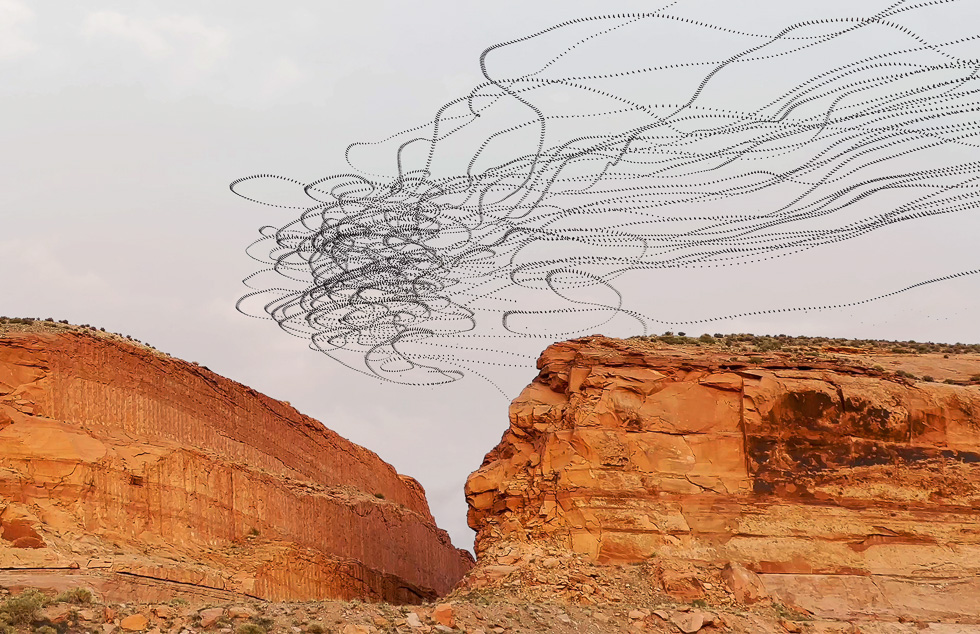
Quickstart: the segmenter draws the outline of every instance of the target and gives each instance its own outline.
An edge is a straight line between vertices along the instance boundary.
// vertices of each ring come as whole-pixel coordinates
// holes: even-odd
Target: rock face
[[[348,441],[290,407],[204,369],[113,337],[66,326],[0,331],[0,585],[66,586],[84,582],[109,598],[230,598],[238,594],[274,600],[353,598],[401,603],[422,601],[447,592],[472,564],[468,554],[453,547],[446,533],[436,527],[420,484],[398,473],[375,454]]]
[[[714,585],[728,582],[745,604],[766,597],[824,619],[902,618],[947,621],[980,618],[980,386],[914,382],[851,357],[803,364],[773,354],[750,363],[732,361],[730,354],[630,340],[593,337],[552,345],[539,359],[540,374],[511,405],[509,429],[466,484],[470,526],[477,531],[477,556],[504,542],[548,543],[586,555],[597,563],[666,562],[660,581],[665,592],[687,601]],[[965,355],[955,360],[980,375],[980,355]],[[670,567],[695,571],[689,574],[672,573]]]

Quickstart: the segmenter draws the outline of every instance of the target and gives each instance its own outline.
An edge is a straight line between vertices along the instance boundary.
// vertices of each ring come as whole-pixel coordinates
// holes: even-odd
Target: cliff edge
[[[812,619],[980,623],[980,353],[960,350],[921,354],[872,346],[824,346],[811,352],[771,350],[749,356],[715,344],[675,346],[658,339],[619,340],[596,336],[552,345],[539,357],[539,375],[511,405],[509,429],[466,484],[470,526],[477,531],[478,566],[467,578],[466,587],[519,587],[587,604],[623,601],[622,590],[595,581],[602,566],[640,566],[641,577],[674,600],[732,606],[768,602]],[[552,554],[563,552],[585,563],[568,572]]]
[[[358,599],[416,604],[448,592],[473,563],[469,554],[453,547],[447,534],[436,526],[419,483],[398,473],[374,453],[352,443],[287,405],[214,373],[114,335],[59,323],[0,324],[0,585],[52,587],[89,586],[109,600],[166,600],[175,597],[215,600],[246,596],[269,600]]]

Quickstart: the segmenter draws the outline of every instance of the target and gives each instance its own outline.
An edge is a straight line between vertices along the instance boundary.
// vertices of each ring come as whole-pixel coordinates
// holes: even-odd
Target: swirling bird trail
[[[279,208],[293,220],[265,228],[248,251],[264,268],[245,281],[253,290],[238,303],[242,312],[275,320],[284,331],[309,339],[312,347],[356,370],[389,381],[421,385],[450,382],[493,365],[527,365],[530,359],[504,342],[524,338],[551,339],[587,334],[626,320],[637,334],[675,321],[671,315],[642,313],[615,282],[627,273],[667,274],[675,269],[731,267],[779,259],[855,239],[896,223],[923,222],[940,215],[976,213],[980,191],[980,34],[921,34],[915,25],[926,22],[957,25],[968,0],[930,2],[898,2],[865,17],[822,17],[754,33],[663,11],[578,18],[487,48],[478,61],[485,81],[436,110],[431,120],[374,141],[350,144],[343,172],[308,183],[266,173],[237,179],[230,189],[254,202],[269,204],[247,193],[255,181],[278,179],[297,187],[310,202],[304,206]],[[980,271],[965,270],[826,305],[759,307],[752,315],[850,307]],[[739,315],[719,307],[717,313],[682,322],[696,325]]]

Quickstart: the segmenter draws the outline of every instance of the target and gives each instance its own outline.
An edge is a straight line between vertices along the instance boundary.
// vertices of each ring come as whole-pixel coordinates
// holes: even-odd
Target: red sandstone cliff
[[[0,585],[91,585],[111,598],[246,595],[267,599],[359,598],[392,602],[416,602],[447,592],[472,564],[468,554],[453,547],[446,533],[436,527],[419,483],[397,472],[372,452],[351,443],[289,406],[206,370],[113,336],[57,325],[0,329]]]
[[[608,592],[582,574],[547,575],[549,548],[568,549],[598,563],[642,562],[656,566],[656,581],[667,594],[689,602],[727,585],[736,594],[718,600],[751,603],[767,596],[819,618],[980,622],[980,385],[969,378],[980,374],[980,354],[877,357],[846,348],[838,358],[804,362],[772,353],[748,362],[716,348],[678,347],[644,341],[592,337],[550,346],[539,359],[540,374],[511,405],[509,429],[466,484],[470,526],[476,530],[480,564],[468,580],[472,588],[501,577],[523,587],[552,583],[555,593],[577,588],[581,601],[611,600]],[[909,380],[894,372],[909,366],[961,385]]]

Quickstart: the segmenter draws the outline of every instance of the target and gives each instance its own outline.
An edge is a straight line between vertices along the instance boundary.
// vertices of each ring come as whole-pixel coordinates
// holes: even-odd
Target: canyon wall
[[[62,585],[83,579],[111,599],[119,596],[208,598],[245,595],[272,600],[352,598],[399,603],[425,601],[448,591],[472,564],[468,554],[453,547],[446,533],[436,526],[419,483],[397,472],[373,453],[346,440],[289,406],[206,370],[114,336],[66,326],[8,328],[0,334],[0,585]]]
[[[748,362],[719,349],[658,344],[640,339],[616,340],[596,336],[553,345],[539,358],[539,375],[511,405],[509,429],[466,484],[470,526],[477,531],[476,553],[492,574],[509,572],[485,556],[501,543],[547,544],[582,554],[597,563],[662,562],[665,569],[659,581],[667,593],[690,600],[720,582],[736,586],[743,595],[764,595],[820,618],[906,618],[942,621],[980,618],[980,388],[967,377],[980,374],[980,355],[959,355],[951,362],[962,376],[944,370],[941,355],[907,357],[920,366],[932,363],[951,384],[910,380],[896,372],[904,361],[865,359],[858,353],[806,362],[772,353]]]

